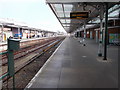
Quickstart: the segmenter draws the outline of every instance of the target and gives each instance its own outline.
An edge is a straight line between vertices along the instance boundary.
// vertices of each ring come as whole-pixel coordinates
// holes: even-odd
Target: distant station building
[[[36,28],[30,27],[23,24],[21,25],[20,23],[18,26],[18,24],[14,22],[10,22],[9,20],[5,21],[7,20],[0,20],[0,41],[4,42],[5,40],[6,42],[7,38],[23,39],[35,38],[46,37],[53,37],[57,35],[57,32],[50,31],[44,30],[43,30]]]

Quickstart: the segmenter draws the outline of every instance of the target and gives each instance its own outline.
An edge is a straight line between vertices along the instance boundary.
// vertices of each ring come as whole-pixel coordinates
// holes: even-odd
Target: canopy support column
[[[86,23],[84,21],[84,35],[83,42],[83,46],[87,45],[86,44],[85,40],[86,38]]]
[[[98,56],[101,57],[102,55],[102,41],[103,29],[103,20],[104,14],[103,5],[101,5],[100,14],[100,32],[99,43]]]
[[[107,46],[108,34],[108,3],[106,1],[105,6],[106,4],[106,8],[105,21],[105,34],[104,47],[104,56],[103,60],[107,60]]]

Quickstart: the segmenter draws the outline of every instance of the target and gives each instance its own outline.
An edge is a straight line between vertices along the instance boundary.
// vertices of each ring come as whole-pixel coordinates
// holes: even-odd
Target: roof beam
[[[61,23],[64,24],[81,24],[79,23]]]
[[[57,3],[73,3],[86,2],[120,2],[120,0],[46,0],[46,3],[52,3],[50,4],[54,3],[52,4]]]
[[[56,14],[51,5],[52,4],[48,4],[51,9],[60,23],[63,28],[64,28],[59,18]]]

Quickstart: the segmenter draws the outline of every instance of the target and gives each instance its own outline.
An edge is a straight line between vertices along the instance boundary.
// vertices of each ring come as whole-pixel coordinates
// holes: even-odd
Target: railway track
[[[26,66],[26,65],[28,65],[29,63],[33,62],[35,59],[36,58],[38,57],[44,53],[52,47],[56,45],[64,39],[64,37],[61,37],[61,38],[57,38],[50,41],[47,41],[41,44],[38,44],[32,47],[30,47],[26,49],[25,50],[23,48],[20,51],[14,53],[15,54],[15,57],[14,60],[15,60],[15,73],[16,73]],[[7,73],[7,63],[2,66],[4,69],[5,72],[3,72],[3,75]],[[27,60],[22,59],[25,57],[30,55],[35,54],[35,55]],[[23,51],[24,50],[25,54],[17,55],[23,52]],[[4,78],[4,81],[6,81],[7,80],[7,78]],[[27,54],[25,50],[27,50]],[[10,78],[10,77],[7,77]],[[28,55],[28,54],[30,54]],[[21,58],[23,58],[21,59]],[[21,60],[21,61],[20,61]],[[22,62],[22,63],[21,62]]]
[[[50,39],[44,40],[45,39],[40,39],[40,41],[36,43],[28,44],[30,42],[25,43],[27,44],[22,46],[23,42],[22,42],[20,50],[16,52],[14,52],[14,60],[16,60],[29,54],[37,50],[38,49],[40,49],[48,45],[52,42],[58,39],[59,38],[51,38],[53,39],[48,40]],[[5,54],[1,56],[2,58],[1,57],[2,61],[2,65],[8,64],[7,63],[7,54]],[[4,50],[5,53],[7,50]]]

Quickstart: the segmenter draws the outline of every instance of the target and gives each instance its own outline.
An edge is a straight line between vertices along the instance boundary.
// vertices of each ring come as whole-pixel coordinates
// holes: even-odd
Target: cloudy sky
[[[24,22],[28,25],[32,26],[33,27],[42,29],[46,30],[55,31],[60,31],[65,32],[61,25],[55,16],[50,8],[46,3],[45,0],[0,0],[0,18],[7,18],[15,20],[15,21]]]

